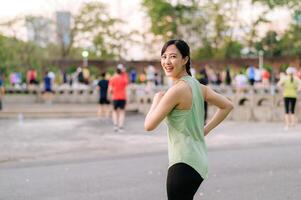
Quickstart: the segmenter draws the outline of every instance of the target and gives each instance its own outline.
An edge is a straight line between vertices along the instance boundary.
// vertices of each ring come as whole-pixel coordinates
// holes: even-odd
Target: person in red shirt
[[[270,74],[268,70],[264,69],[262,72],[262,79],[263,85],[268,86],[269,84]]]
[[[113,103],[113,107],[112,118],[114,125],[114,131],[118,131],[122,132],[125,118],[126,95],[126,88],[128,83],[128,79],[123,75],[121,69],[117,68],[116,73],[111,79],[110,78],[108,92],[111,97]]]

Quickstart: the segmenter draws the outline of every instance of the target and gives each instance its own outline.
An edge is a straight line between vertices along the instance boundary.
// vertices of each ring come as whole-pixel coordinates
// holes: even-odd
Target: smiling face
[[[174,78],[179,78],[187,73],[185,69],[185,65],[188,60],[188,57],[184,58],[182,56],[180,52],[175,45],[171,45],[167,47],[165,52],[162,54],[161,59],[161,64],[163,68],[166,75],[166,76]]]

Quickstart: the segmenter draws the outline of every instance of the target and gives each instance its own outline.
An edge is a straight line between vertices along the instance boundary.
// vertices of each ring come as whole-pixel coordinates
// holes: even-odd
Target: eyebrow
[[[179,55],[176,53],[172,53],[174,52],[168,54],[166,53],[165,53],[161,56],[166,55]]]

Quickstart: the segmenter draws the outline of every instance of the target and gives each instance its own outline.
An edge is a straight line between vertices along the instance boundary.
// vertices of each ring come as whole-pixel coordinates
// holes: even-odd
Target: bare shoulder
[[[189,86],[185,81],[181,80],[179,82],[172,86],[169,90],[171,92],[175,94],[179,94],[180,95],[182,94],[190,91],[190,87]]]
[[[170,92],[173,93],[173,97],[176,102],[177,102],[176,107],[178,109],[180,109],[185,110],[190,108],[191,107],[192,97],[192,92],[190,87],[185,81],[181,80],[179,82],[175,84],[171,89],[170,87]]]
[[[204,99],[206,99],[207,94],[208,86],[204,85],[200,83],[200,89],[202,93]]]

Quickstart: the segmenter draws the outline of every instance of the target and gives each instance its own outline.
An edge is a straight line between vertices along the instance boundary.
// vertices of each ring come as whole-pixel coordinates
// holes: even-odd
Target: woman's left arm
[[[206,101],[210,104],[212,104],[218,107],[218,109],[214,115],[205,126],[204,129],[204,134],[205,136],[213,129],[224,120],[234,107],[232,102],[230,100],[223,96],[217,93],[210,88],[206,86],[202,86],[203,88],[205,101]]]
[[[147,131],[151,131],[155,129],[160,123],[172,110],[172,109],[178,105],[179,101],[178,102],[180,92],[180,88],[176,86],[175,86],[171,88],[164,94],[163,92],[159,92],[155,94],[151,107],[149,111],[146,116],[144,124],[144,129]]]

